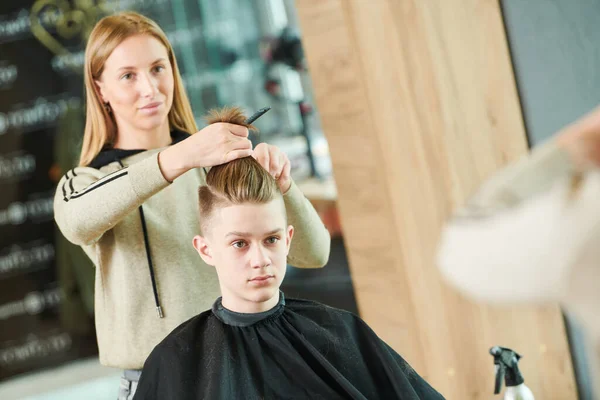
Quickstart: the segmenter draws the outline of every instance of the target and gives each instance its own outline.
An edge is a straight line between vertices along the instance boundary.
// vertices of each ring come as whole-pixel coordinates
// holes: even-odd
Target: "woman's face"
[[[149,35],[142,34],[129,37],[117,46],[105,62],[103,73],[96,83],[103,102],[110,104],[119,132],[130,131],[146,131],[156,129],[167,123],[168,113],[172,106],[174,86],[173,71],[168,56],[167,50],[159,40]]]

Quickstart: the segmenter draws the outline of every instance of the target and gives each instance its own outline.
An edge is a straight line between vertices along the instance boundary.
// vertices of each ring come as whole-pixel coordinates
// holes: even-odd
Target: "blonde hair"
[[[217,209],[232,205],[250,204],[265,204],[283,196],[275,179],[252,157],[244,157],[224,164],[212,167],[206,177],[206,186],[201,186],[198,191],[200,224],[201,232],[205,233],[208,222],[213,212]],[[207,119],[208,124],[224,122],[245,126],[254,131],[254,127],[245,123],[246,118],[240,108],[226,108],[219,110],[211,110]]]
[[[173,49],[164,32],[153,20],[134,12],[124,12],[102,18],[95,26],[90,35],[85,51],[84,78],[86,93],[86,121],[79,165],[83,166],[88,165],[107,144],[112,144],[116,138],[117,132],[116,124],[112,116],[105,108],[95,85],[94,81],[99,79],[102,74],[106,60],[117,46],[131,36],[142,34],[150,35],[158,40],[165,46],[173,72],[174,84],[173,103],[168,115],[170,129],[176,129],[191,133],[196,133],[197,129],[190,103],[185,91],[178,67]]]

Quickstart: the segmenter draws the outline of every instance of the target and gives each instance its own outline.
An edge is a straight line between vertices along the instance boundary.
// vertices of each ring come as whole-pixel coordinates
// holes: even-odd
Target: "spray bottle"
[[[504,400],[535,400],[531,391],[524,383],[524,379],[518,367],[518,362],[522,357],[511,349],[495,346],[490,349],[490,353],[494,358],[495,369],[496,373],[495,380],[495,389],[494,394],[500,394],[503,379],[505,381],[506,387],[506,391],[504,396]]]

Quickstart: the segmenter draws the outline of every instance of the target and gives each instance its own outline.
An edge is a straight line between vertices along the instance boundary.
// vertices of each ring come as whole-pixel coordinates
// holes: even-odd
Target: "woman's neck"
[[[141,130],[134,127],[122,124],[118,124],[118,131],[116,140],[113,147],[117,149],[130,150],[144,149],[147,150],[161,148],[168,146],[172,141],[170,133],[168,120],[160,126],[150,130]]]

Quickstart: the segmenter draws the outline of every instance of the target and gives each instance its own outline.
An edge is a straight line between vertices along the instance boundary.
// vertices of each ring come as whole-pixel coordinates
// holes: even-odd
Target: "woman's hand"
[[[253,152],[251,142],[248,138],[248,129],[243,126],[226,123],[215,123],[209,125],[190,137],[162,151],[159,155],[159,165],[165,179],[171,182],[179,176],[191,169],[195,168],[216,166],[239,158],[251,156]]]
[[[568,126],[559,133],[557,139],[558,144],[569,154],[573,162],[579,169],[584,170],[592,168],[600,168],[600,107],[597,108]]]
[[[259,143],[253,151],[253,156],[260,164],[264,168],[275,178],[282,193],[285,194],[290,188],[292,180],[290,174],[291,165],[289,159],[285,153],[281,151],[278,147],[264,143]]]

